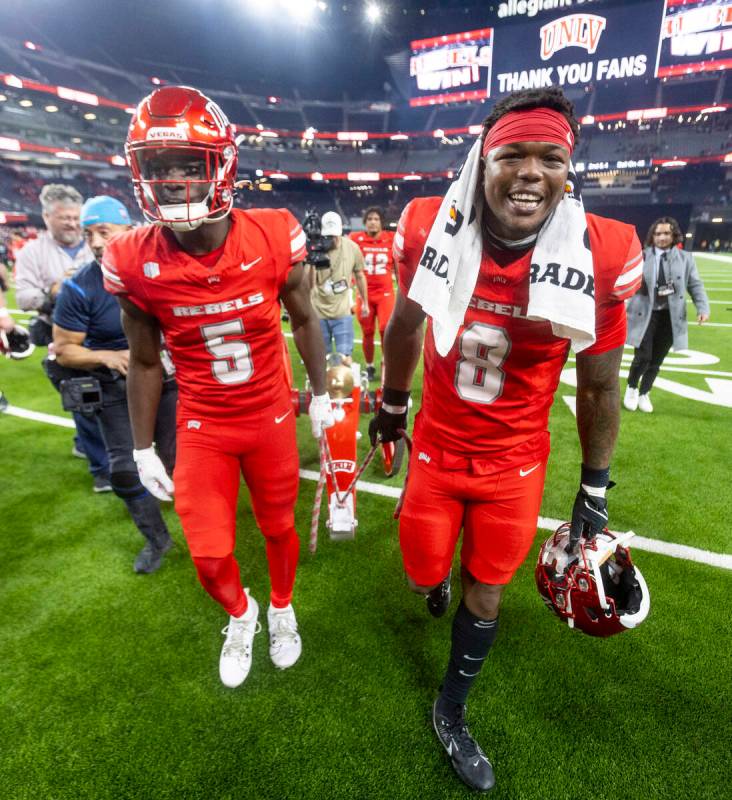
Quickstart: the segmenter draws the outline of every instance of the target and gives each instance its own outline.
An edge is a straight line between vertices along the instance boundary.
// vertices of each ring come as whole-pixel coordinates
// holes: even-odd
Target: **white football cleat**
[[[640,411],[647,413],[653,413],[653,406],[651,402],[648,394],[643,394],[638,396],[638,407]]]
[[[230,617],[229,623],[221,632],[227,636],[222,648],[219,663],[219,672],[222,683],[229,688],[235,688],[242,684],[248,675],[251,667],[253,637],[262,629],[258,619],[259,608],[257,603],[249,594],[247,589],[248,608],[242,618]]]
[[[634,411],[638,409],[639,399],[639,390],[636,388],[631,388],[629,385],[626,389],[623,401],[624,408],[630,411]]]
[[[294,610],[291,604],[284,608],[280,609],[274,607],[270,604],[267,615],[270,641],[269,653],[274,665],[280,669],[285,669],[294,665],[300,657],[302,650],[302,643],[299,634]]]

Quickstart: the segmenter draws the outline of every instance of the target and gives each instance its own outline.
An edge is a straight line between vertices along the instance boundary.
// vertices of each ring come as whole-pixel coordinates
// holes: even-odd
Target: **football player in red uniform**
[[[360,295],[357,301],[357,315],[362,329],[363,339],[363,350],[367,365],[368,380],[373,381],[377,375],[374,365],[374,338],[377,319],[383,348],[385,329],[394,307],[395,299],[393,276],[394,272],[393,251],[394,233],[384,229],[384,219],[382,210],[377,207],[370,207],[365,212],[363,218],[365,231],[353,232],[350,238],[359,245],[364,257],[368,296],[368,312],[364,314],[363,305]]]
[[[450,597],[450,567],[461,528],[462,599],[454,617],[450,660],[433,711],[434,728],[460,778],[473,788],[487,790],[495,783],[492,767],[465,725],[465,702],[496,635],[501,595],[530,549],[537,527],[549,448],[548,415],[569,350],[569,340],[555,336],[550,322],[529,320],[526,314],[530,282],[538,278],[531,269],[534,243],[540,230],[562,199],[578,129],[572,105],[557,88],[516,93],[498,103],[483,125],[479,184],[483,190],[482,253],[477,282],[456,339],[444,358],[436,350],[432,318],[428,318],[424,350],[423,401],[415,422],[413,454],[400,523],[400,542],[410,589],[426,595],[428,610],[436,617],[446,612]],[[625,336],[624,300],[638,289],[642,266],[640,243],[632,226],[586,214],[594,275],[595,344],[577,354],[577,422],[583,458],[579,490],[571,518],[574,538],[599,532],[608,523],[605,491],[609,482],[609,465],[619,425],[618,375]],[[373,439],[394,440],[406,426],[410,384],[422,349],[424,310],[406,295],[419,266],[435,268],[422,254],[442,198],[413,199],[402,213],[395,240],[399,287],[395,310],[386,331],[384,403],[370,430]]]
[[[193,88],[170,86],[156,90],[138,105],[129,128],[126,149],[138,202],[150,225],[119,236],[108,245],[103,261],[106,288],[119,296],[130,347],[128,390],[135,445],[134,455],[143,485],[160,499],[168,499],[175,490],[175,504],[202,586],[231,615],[219,664],[221,681],[230,688],[243,683],[250,669],[252,640],[259,627],[257,602],[243,588],[234,554],[236,509],[241,474],[249,488],[255,520],[265,538],[271,586],[268,620],[271,658],[279,669],[294,665],[302,650],[291,599],[300,548],[293,517],[298,487],[298,462],[294,415],[285,377],[280,322],[280,299],[290,315],[295,342],[309,374],[314,396],[309,410],[315,436],[334,422],[325,384],[325,354],[318,321],[312,309],[304,276],[305,233],[287,210],[232,210],[238,153],[233,128],[217,105]],[[161,332],[175,367],[179,390],[176,467],[172,483],[153,447],[153,430],[161,383]]]

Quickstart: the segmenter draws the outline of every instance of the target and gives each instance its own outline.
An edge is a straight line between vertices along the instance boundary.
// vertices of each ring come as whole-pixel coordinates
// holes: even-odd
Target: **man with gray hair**
[[[16,265],[16,300],[20,308],[26,311],[37,310],[41,318],[49,323],[48,338],[45,342],[37,341],[36,344],[47,344],[50,339],[50,315],[62,281],[75,273],[78,268],[93,260],[93,254],[83,239],[80,222],[80,213],[83,197],[73,186],[58,184],[46,184],[40,194],[43,219],[47,230],[39,234],[37,239],[28,243],[18,254]]]
[[[38,316],[30,325],[31,339],[35,345],[46,346],[52,342],[51,315],[63,280],[73,275],[80,267],[94,260],[94,255],[82,236],[80,215],[83,198],[73,186],[60,184],[46,184],[40,192],[42,215],[47,230],[40,233],[37,239],[26,244],[18,254],[16,262],[16,302],[23,311],[38,311]],[[108,461],[96,418],[73,413],[77,431],[73,454],[88,458],[90,471],[94,479],[94,492],[112,491],[108,476]],[[56,363],[54,354],[50,353],[43,363],[49,378],[58,390],[61,380],[71,376]]]

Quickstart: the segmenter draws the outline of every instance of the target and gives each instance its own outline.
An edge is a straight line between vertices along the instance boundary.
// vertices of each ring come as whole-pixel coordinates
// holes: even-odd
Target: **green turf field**
[[[173,510],[166,512],[177,545],[157,575],[137,576],[131,564],[142,543],[118,498],[93,495],[84,462],[71,457],[72,430],[0,414],[0,799],[287,798],[454,798],[471,796],[456,779],[429,726],[429,711],[448,653],[450,617],[435,622],[404,585],[392,499],[359,492],[359,528],[355,542],[330,542],[322,531],[318,553],[312,558],[305,547],[315,484],[304,479],[297,511],[303,546],[295,600],[304,644],[303,658],[291,671],[275,672],[267,653],[266,630],[255,638],[253,670],[244,685],[232,692],[218,682],[218,658],[226,617],[199,587]],[[652,614],[640,629],[609,640],[592,640],[562,626],[543,606],[533,584],[533,566],[542,530],[529,558],[505,596],[498,639],[468,706],[471,728],[493,762],[498,782],[492,796],[520,800],[667,800],[728,797],[732,727],[732,648],[728,604],[732,581],[729,569],[639,550],[634,553],[652,592]],[[670,355],[660,377],[670,383],[653,389],[654,415],[625,412],[612,473],[618,485],[609,496],[611,525],[657,541],[732,554],[732,261],[698,259],[711,299],[713,327],[689,326],[692,356]],[[571,401],[571,372],[565,373],[552,414],[553,443],[542,516],[566,519],[577,488],[579,451]],[[58,398],[41,373],[39,352],[24,362],[0,361],[0,387],[14,406],[63,416]],[[264,546],[243,496],[237,554],[246,584],[265,607],[268,591]],[[298,421],[304,469],[317,470],[317,452],[306,419]],[[364,479],[398,486],[403,476],[387,482],[374,464]]]

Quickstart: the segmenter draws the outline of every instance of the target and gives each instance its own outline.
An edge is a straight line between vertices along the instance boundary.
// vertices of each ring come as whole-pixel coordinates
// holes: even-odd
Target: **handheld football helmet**
[[[29,333],[27,329],[17,324],[9,331],[0,330],[0,352],[8,358],[19,360],[27,357],[31,355],[35,349],[35,345],[31,342]]]
[[[578,629],[591,636],[606,637],[638,626],[648,616],[650,605],[649,591],[640,570],[632,564],[627,543],[634,533],[617,534],[606,529],[600,534],[590,539],[580,539],[578,546],[568,553],[570,523],[564,523],[542,545],[535,574],[538,590],[548,608],[570,627]]]
[[[213,223],[226,217],[232,208],[238,161],[237,144],[234,129],[219,106],[196,89],[182,86],[163,86],[143,99],[137,107],[130,123],[125,148],[138,204],[146,219],[179,231],[193,230],[204,223]]]

